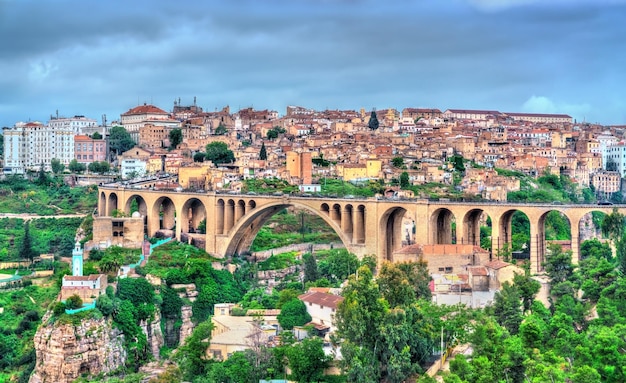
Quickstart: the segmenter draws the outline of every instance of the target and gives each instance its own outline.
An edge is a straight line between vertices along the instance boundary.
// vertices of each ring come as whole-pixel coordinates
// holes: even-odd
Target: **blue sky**
[[[232,112],[245,107],[277,110],[282,116],[288,104],[318,109],[372,109],[420,107],[497,110],[507,112],[567,113],[577,119],[606,124],[626,124],[626,0],[276,0],[182,1],[141,0],[131,1],[59,0],[0,0],[0,126],[12,126],[16,121],[46,120],[58,110],[61,116],[83,115],[100,120],[104,113],[110,122],[132,107],[147,102],[169,111],[178,97],[185,104],[191,104],[195,95],[198,105],[210,111],[229,105]]]

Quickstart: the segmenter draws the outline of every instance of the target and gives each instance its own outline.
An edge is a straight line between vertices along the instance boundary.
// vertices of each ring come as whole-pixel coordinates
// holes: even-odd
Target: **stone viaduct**
[[[541,203],[524,204],[500,202],[457,202],[418,200],[338,198],[304,196],[248,194],[139,189],[116,186],[100,186],[99,190],[98,211],[96,219],[114,216],[116,211],[123,212],[128,216],[134,203],[144,221],[145,234],[153,237],[158,230],[172,230],[176,238],[200,236],[204,241],[206,251],[220,258],[248,251],[259,230],[271,216],[290,206],[307,210],[319,216],[336,232],[347,249],[358,256],[375,255],[380,260],[393,260],[393,253],[403,245],[402,219],[407,212],[415,220],[415,242],[419,244],[450,244],[455,237],[457,243],[480,245],[480,222],[485,213],[492,219],[492,249],[494,254],[509,245],[512,239],[511,226],[513,214],[517,211],[524,212],[530,221],[530,250],[531,272],[540,272],[546,249],[544,221],[550,211],[559,211],[567,217],[571,225],[573,260],[577,262],[579,255],[579,238],[581,219],[593,210],[609,214],[615,206],[622,214],[626,213],[626,206],[574,205],[560,205]],[[198,234],[198,227],[202,221],[206,222],[205,234]],[[454,226],[457,233],[452,232]]]

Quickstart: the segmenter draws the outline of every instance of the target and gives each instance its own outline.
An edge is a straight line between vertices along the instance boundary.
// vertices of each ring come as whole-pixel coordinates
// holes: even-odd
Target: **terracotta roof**
[[[513,265],[510,263],[508,263],[498,259],[485,264],[485,268],[486,267],[493,269],[499,269]]]
[[[473,267],[468,267],[468,271],[474,276],[489,276],[487,268],[483,266],[471,266]]]
[[[161,109],[155,106],[147,104],[144,104],[131,109],[128,111],[122,114],[122,116],[132,115],[149,114],[168,114],[168,113]]]
[[[344,298],[336,295],[312,291],[298,296],[298,300],[299,299],[304,302],[313,303],[325,307],[336,308],[340,302],[342,302]]]
[[[97,280],[102,276],[104,276],[104,274],[91,274],[93,275],[83,276],[75,276],[65,275],[62,279],[69,281],[93,281]]]

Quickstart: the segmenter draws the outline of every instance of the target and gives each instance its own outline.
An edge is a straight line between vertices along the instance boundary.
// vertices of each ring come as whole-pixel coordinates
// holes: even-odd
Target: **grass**
[[[320,217],[307,211],[293,209],[290,213],[287,209],[272,216],[260,230],[255,238],[251,248],[252,251],[262,251],[294,244],[305,243],[321,243],[340,242],[340,238],[328,224]]]
[[[207,262],[220,261],[204,251],[193,246],[175,241],[171,241],[154,249],[145,266],[141,268],[141,272],[145,274],[151,274],[162,278],[166,277],[168,271],[173,268],[182,268],[190,262],[205,261]]]
[[[258,263],[258,269],[263,271],[268,270],[279,270],[284,269],[291,266],[300,263],[296,259],[298,252],[289,252],[285,253],[276,254],[271,256],[267,259]]]

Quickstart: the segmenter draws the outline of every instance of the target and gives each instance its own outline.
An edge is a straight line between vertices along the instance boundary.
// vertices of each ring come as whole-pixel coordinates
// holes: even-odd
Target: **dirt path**
[[[16,218],[26,220],[36,219],[57,218],[82,218],[88,215],[86,214],[68,214],[50,215],[46,215],[42,216],[29,213],[0,213],[0,218]]]

